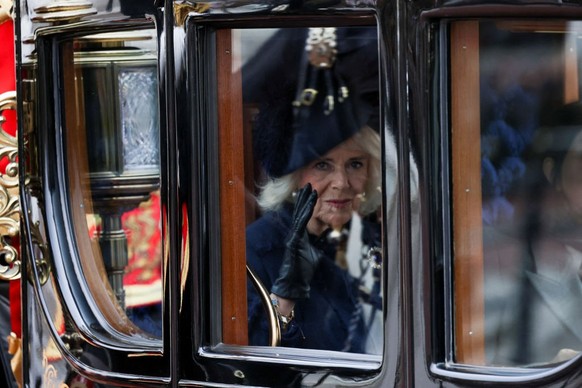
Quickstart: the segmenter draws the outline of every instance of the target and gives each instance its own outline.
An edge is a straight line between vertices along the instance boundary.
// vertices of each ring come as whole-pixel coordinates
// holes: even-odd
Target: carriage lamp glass
[[[118,78],[122,133],[123,153],[123,164],[126,171],[139,170],[149,170],[158,171],[159,165],[158,131],[157,98],[157,83],[155,69],[130,69],[120,71]]]

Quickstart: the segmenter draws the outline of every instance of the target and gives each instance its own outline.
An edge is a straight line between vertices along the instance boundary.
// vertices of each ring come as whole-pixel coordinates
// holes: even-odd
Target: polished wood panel
[[[578,58],[577,45],[578,38],[577,34],[567,34],[565,41],[565,46],[564,59],[565,63],[564,76],[564,104],[575,102],[580,100],[579,91]]]
[[[242,97],[240,66],[240,48],[234,32],[227,30],[218,30],[217,36],[218,117],[219,133],[220,171],[219,177],[220,183],[222,287],[222,334],[224,343],[244,345],[248,343],[247,326],[246,279],[245,230],[246,221],[245,198],[244,151]]]
[[[453,222],[454,292],[456,361],[461,363],[484,364],[484,314],[483,269],[482,206],[481,181],[480,119],[479,54],[479,24],[475,21],[466,21],[451,24],[451,101],[452,143]]]

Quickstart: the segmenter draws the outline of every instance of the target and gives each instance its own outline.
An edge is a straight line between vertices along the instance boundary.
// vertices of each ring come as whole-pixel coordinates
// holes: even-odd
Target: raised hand
[[[279,276],[271,289],[272,293],[287,299],[298,299],[309,298],[310,284],[314,273],[320,258],[314,247],[310,244],[307,229],[307,224],[312,216],[315,205],[317,201],[317,192],[313,190],[309,182],[306,186],[299,190],[294,208],[289,236],[286,241],[286,249],[281,267],[279,271]]]

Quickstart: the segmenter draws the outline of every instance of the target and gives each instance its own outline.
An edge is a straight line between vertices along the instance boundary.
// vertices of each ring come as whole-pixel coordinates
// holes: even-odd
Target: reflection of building
[[[121,217],[122,228],[127,240],[127,264],[123,276],[124,305],[127,315],[133,323],[150,334],[161,335],[161,311],[162,293],[161,260],[162,250],[160,218],[160,197],[159,192],[154,192],[148,201],[142,203],[136,208],[126,212]],[[89,235],[95,238],[99,235],[101,224],[99,218],[88,217],[89,227]]]
[[[128,264],[123,282],[125,291],[127,309],[160,303],[162,295],[161,272],[161,255],[160,202],[160,193],[154,193],[149,201],[143,203],[136,209],[126,212],[122,217],[122,223],[128,239]]]
[[[161,303],[162,295],[161,268],[161,259],[162,251],[160,217],[160,192],[153,192],[149,200],[141,203],[139,207],[124,213],[121,218],[122,222],[122,227],[127,237],[127,247],[128,261],[123,278],[123,287],[125,294],[125,305],[126,309],[149,308],[155,308]],[[89,230],[90,236],[94,236],[100,228],[100,224],[92,224]],[[132,314],[128,311],[130,318]]]

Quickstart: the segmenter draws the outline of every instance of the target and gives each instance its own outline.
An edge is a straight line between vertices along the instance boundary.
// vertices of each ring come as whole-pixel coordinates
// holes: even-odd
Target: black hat
[[[319,29],[283,29],[272,36],[243,68],[243,96],[246,102],[258,103],[259,109],[253,132],[253,145],[255,154],[269,176],[279,177],[295,171],[320,157],[333,148],[351,137],[365,125],[378,129],[379,101],[378,47],[376,28],[359,27],[355,28]],[[313,42],[326,35],[330,38],[327,45],[316,45],[306,50],[306,41]]]

